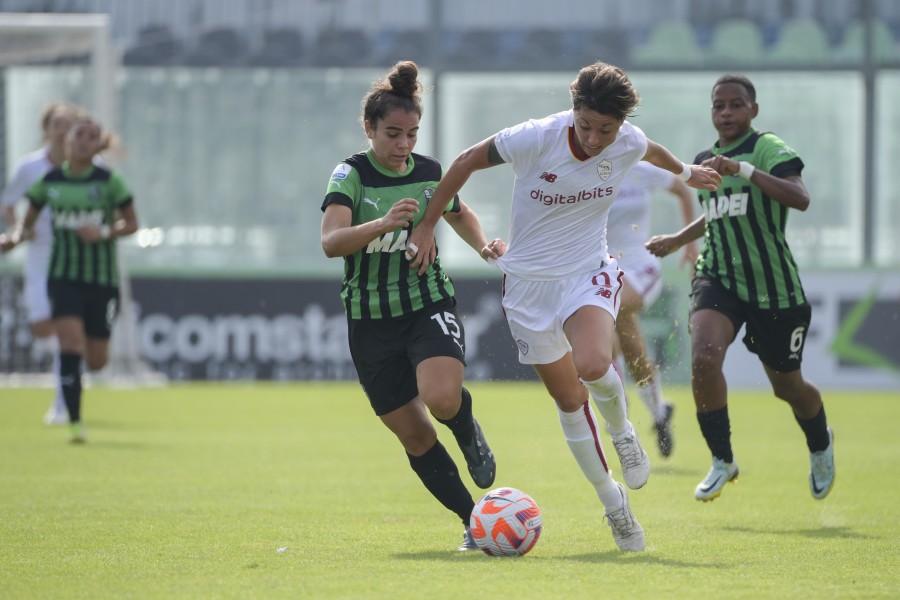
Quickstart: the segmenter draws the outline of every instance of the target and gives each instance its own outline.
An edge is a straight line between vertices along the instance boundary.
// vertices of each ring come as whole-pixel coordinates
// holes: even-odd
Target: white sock
[[[54,395],[53,410],[59,413],[67,414],[68,410],[66,406],[59,375],[60,365],[60,355],[57,337],[53,336],[48,340],[52,340],[53,356],[53,362],[52,369],[54,381]]]
[[[62,392],[62,388],[59,381],[59,371],[60,367],[59,348],[58,338],[54,335],[48,337],[35,339],[35,343],[39,341],[42,353],[51,354],[53,359],[51,367],[51,372],[54,383],[54,397],[50,410],[57,413],[67,414],[67,409]]]
[[[589,402],[585,402],[583,406],[571,413],[564,412],[557,407],[563,431],[569,448],[586,478],[593,485],[598,496],[607,511],[621,508],[622,499],[615,482],[610,475],[600,439],[598,422]]]
[[[624,356],[620,353],[615,357],[614,361],[614,365],[619,374],[621,379],[624,381],[629,374],[625,363]]]
[[[640,397],[655,421],[659,421],[665,417],[665,410],[662,399],[661,386],[659,375],[655,374],[645,385],[637,387]]]
[[[614,435],[622,433],[630,429],[631,425],[627,418],[627,405],[625,399],[625,392],[622,380],[614,368],[610,366],[605,375],[597,380],[589,382],[582,380],[583,385],[588,389],[599,411],[606,421],[609,432]]]

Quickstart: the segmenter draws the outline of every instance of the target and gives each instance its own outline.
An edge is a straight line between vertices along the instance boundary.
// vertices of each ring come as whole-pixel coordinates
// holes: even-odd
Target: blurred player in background
[[[723,365],[726,353],[743,325],[747,327],[743,341],[749,351],[758,355],[776,396],[788,403],[806,438],[811,464],[809,480],[813,498],[824,499],[834,484],[833,434],[827,423],[820,392],[801,372],[802,355],[812,311],[801,284],[798,269],[784,236],[789,209],[806,210],[811,201],[801,175],[804,165],[798,154],[774,134],[760,132],[751,125],[759,110],[754,84],[744,75],[725,75],[717,80],[712,90],[712,122],[720,137],[713,147],[696,156],[695,162],[714,169],[724,176],[719,189],[699,194],[704,215],[676,234],[652,237],[647,243],[648,250],[661,257],[704,234],[705,244],[697,263],[691,294],[692,386],[700,429],[712,454],[712,465],[707,477],[695,488],[695,497],[702,501],[717,499],[726,483],[737,479],[739,471],[733,455]]]
[[[48,353],[53,355],[53,371],[55,379],[55,392],[54,399],[44,417],[44,422],[49,425],[65,424],[70,422],[58,378],[59,362],[58,342],[53,330],[50,303],[47,292],[47,273],[52,243],[51,216],[48,210],[37,219],[34,228],[34,237],[29,245],[23,270],[24,296],[33,339],[32,346],[32,355],[35,360],[39,360]],[[66,136],[71,122],[78,111],[75,107],[63,102],[55,102],[45,108],[41,117],[42,138],[45,146],[24,156],[17,164],[9,181],[0,198],[4,220],[10,227],[16,223],[16,206],[25,196],[30,187],[52,169],[61,165],[65,159]]]
[[[666,190],[677,198],[685,226],[693,221],[694,192],[681,179],[671,172],[642,161],[628,171],[608,215],[607,240],[610,255],[614,256],[625,275],[620,307],[616,322],[616,360],[621,373],[624,365],[638,389],[639,396],[653,418],[659,452],[664,457],[670,457],[674,444],[671,428],[671,421],[674,405],[663,401],[659,368],[648,356],[639,318],[641,312],[653,304],[659,298],[663,285],[660,260],[643,247],[651,232],[652,196],[653,190]],[[696,243],[691,242],[685,246],[682,263],[693,264],[697,257]]]
[[[59,341],[59,376],[70,423],[70,442],[83,443],[87,438],[81,415],[82,379],[82,359],[92,371],[102,368],[107,362],[111,329],[118,310],[119,296],[116,239],[134,233],[138,225],[131,192],[120,175],[94,163],[95,156],[111,146],[112,139],[90,116],[80,115],[72,122],[66,137],[66,161],[49,172],[27,191],[30,207],[11,235],[0,235],[0,249],[7,251],[23,241],[33,239],[35,225],[43,211],[52,214],[52,247],[48,275],[48,287],[54,329]]]
[[[452,199],[475,171],[510,162],[515,172],[509,249],[494,262],[504,274],[502,303],[522,363],[532,365],[555,402],[568,446],[602,503],[615,541],[620,550],[641,551],[645,549],[645,533],[635,518],[624,486],[612,478],[599,436],[600,428],[588,397],[592,397],[606,424],[623,469],[623,479],[633,490],[644,486],[650,474],[650,462],[627,415],[624,386],[612,363],[615,322],[621,299],[623,274],[613,257],[608,256],[606,231],[608,211],[627,171],[643,159],[674,173],[693,186],[715,188],[721,177],[709,168],[687,166],[625,119],[640,103],[639,95],[622,69],[600,62],[583,68],[569,87],[573,109],[509,127],[462,152],[447,170],[412,238],[420,250],[412,265],[423,269],[435,258],[434,229],[443,206]]]
[[[333,170],[322,207],[321,243],[326,256],[345,258],[341,297],[348,319],[349,346],[360,382],[376,415],[400,440],[412,468],[432,495],[461,519],[466,529],[460,550],[477,549],[468,527],[474,503],[451,456],[440,442],[428,412],[452,432],[466,460],[470,474],[478,487],[489,488],[495,480],[496,462],[477,421],[473,418],[472,396],[463,386],[465,333],[457,311],[453,285],[438,259],[421,274],[409,265],[416,249],[407,242],[410,229],[417,223],[441,176],[441,165],[433,158],[413,153],[422,115],[421,86],[415,62],[398,62],[384,79],[375,82],[363,101],[362,123],[371,148],[344,160]],[[460,237],[486,259],[499,257],[506,245],[499,239],[488,243],[477,217],[457,196],[446,200],[439,211]]]

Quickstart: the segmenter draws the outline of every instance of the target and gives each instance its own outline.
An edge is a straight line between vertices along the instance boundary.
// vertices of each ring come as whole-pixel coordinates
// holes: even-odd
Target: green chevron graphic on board
[[[900,366],[889,357],[855,339],[875,304],[880,285],[876,283],[868,294],[855,305],[843,320],[830,348],[836,356],[849,362],[865,366],[888,370],[900,374]]]

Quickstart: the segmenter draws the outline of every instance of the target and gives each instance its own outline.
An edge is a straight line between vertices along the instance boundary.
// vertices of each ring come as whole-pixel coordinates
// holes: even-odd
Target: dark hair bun
[[[409,61],[401,61],[396,63],[388,77],[392,93],[406,97],[414,97],[420,89],[420,84],[418,81],[418,68],[415,62]]]

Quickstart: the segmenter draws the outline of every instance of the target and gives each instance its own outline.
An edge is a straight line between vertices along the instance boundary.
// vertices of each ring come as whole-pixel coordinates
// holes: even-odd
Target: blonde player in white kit
[[[671,455],[674,445],[670,424],[674,407],[663,400],[658,366],[648,357],[639,318],[641,311],[654,303],[660,295],[663,287],[660,259],[650,253],[643,245],[651,234],[653,190],[665,190],[678,198],[683,221],[687,225],[693,222],[693,203],[697,201],[694,192],[675,174],[642,161],[638,163],[627,172],[608,216],[607,228],[609,253],[614,257],[625,274],[620,310],[616,321],[617,347],[615,361],[621,374],[625,368],[637,386],[640,398],[652,416],[659,452],[664,458]],[[696,261],[698,251],[695,243],[685,244],[682,262],[690,264]]]
[[[43,211],[34,225],[34,237],[28,245],[23,272],[25,302],[34,340],[32,350],[38,359],[44,350],[54,355],[53,375],[58,380],[58,346],[52,324],[50,303],[47,290],[47,274],[52,244],[51,211]],[[23,157],[16,166],[12,176],[0,196],[0,204],[5,222],[10,226],[16,222],[15,208],[18,202],[25,199],[25,194],[30,187],[55,167],[61,165],[65,159],[65,139],[71,123],[77,112],[76,107],[57,101],[43,110],[41,122],[45,146]],[[60,386],[57,380],[54,400],[44,418],[44,422],[49,425],[60,425],[69,423],[68,414]]]
[[[634,490],[646,484],[651,465],[626,414],[623,384],[615,369],[611,368],[615,322],[621,299],[623,273],[607,252],[606,216],[626,172],[642,159],[679,175],[695,188],[715,189],[722,178],[710,168],[685,165],[665,148],[647,139],[641,130],[625,120],[641,99],[622,69],[599,62],[582,69],[569,88],[574,109],[510,127],[462,152],[446,171],[410,241],[419,249],[411,264],[422,272],[435,257],[434,232],[441,210],[475,171],[510,162],[515,172],[509,249],[494,262],[504,274],[503,305],[522,363],[532,365],[556,403],[562,427],[571,452],[600,499],[615,542],[621,550],[642,551],[645,547],[644,532],[631,510],[625,487],[613,480],[602,447],[598,422],[589,400],[590,395],[604,419],[622,465],[624,481]]]

